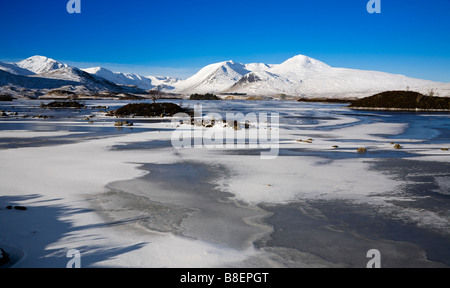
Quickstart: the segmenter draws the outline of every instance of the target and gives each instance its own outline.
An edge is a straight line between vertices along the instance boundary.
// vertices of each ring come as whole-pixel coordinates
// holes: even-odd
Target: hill
[[[381,93],[368,97],[352,101],[352,105],[347,106],[351,108],[382,109],[416,110],[446,110],[450,111],[450,98],[446,97],[427,96],[417,92],[407,91],[389,91]]]

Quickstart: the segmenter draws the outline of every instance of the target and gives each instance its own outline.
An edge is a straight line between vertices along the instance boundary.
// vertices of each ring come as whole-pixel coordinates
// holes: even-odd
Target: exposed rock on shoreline
[[[9,255],[6,251],[1,248],[0,249],[0,267],[6,264],[10,261]]]

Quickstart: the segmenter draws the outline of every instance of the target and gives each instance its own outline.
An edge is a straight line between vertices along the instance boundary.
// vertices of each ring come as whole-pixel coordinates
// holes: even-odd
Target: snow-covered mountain
[[[44,73],[63,68],[65,68],[70,67],[66,64],[64,64],[52,59],[42,56],[33,56],[17,63],[15,64],[18,66],[24,69],[26,69],[36,74],[39,74]]]
[[[82,70],[43,56],[34,56],[17,63],[0,63],[0,92],[5,91],[14,94],[41,94],[46,93],[53,89],[59,89],[86,94],[107,91],[111,92],[144,94],[149,89],[186,95],[197,93],[239,94],[269,96],[284,95],[295,97],[318,97],[335,98],[354,97],[358,98],[372,95],[389,90],[402,90],[409,89],[426,94],[431,90],[437,95],[450,97],[450,83],[443,83],[417,79],[389,73],[332,67],[318,60],[302,55],[297,55],[280,64],[272,65],[260,63],[242,64],[230,60],[209,65],[203,68],[196,74],[184,80],[169,77],[141,76],[136,74],[115,72],[99,67]]]
[[[90,91],[96,91],[124,92],[141,93],[145,93],[145,91],[134,87],[128,87],[117,84],[98,76],[90,74],[75,67],[65,67],[58,69],[39,74],[40,77],[46,78],[63,80],[72,81],[79,83]]]
[[[381,72],[339,68],[335,68],[315,59],[302,55],[298,55],[288,60],[265,71],[252,72],[248,74],[228,89],[225,91],[231,93],[245,93],[251,95],[268,95],[283,94],[295,96],[316,97],[362,97],[389,90],[401,90],[410,89],[425,93],[432,89],[450,95],[450,84],[436,82],[411,78],[402,75],[398,75]]]
[[[116,84],[103,78],[90,74],[79,69],[46,57],[40,56],[33,56],[17,63],[0,63],[0,92],[5,92],[13,95],[17,97],[26,96],[31,97],[43,95],[53,90],[63,90],[77,93],[88,94],[103,92],[130,93],[146,93],[142,90],[134,87],[124,87]]]
[[[169,87],[176,84],[180,80],[172,77],[148,76],[143,76],[133,73],[129,73],[113,72],[105,68],[101,67],[95,67],[93,68],[81,69],[84,71],[93,75],[101,77],[116,84],[120,85],[135,86],[142,89],[147,90],[153,89],[161,85],[166,85]]]
[[[214,93],[226,90],[240,80],[245,75],[254,71],[263,71],[270,69],[271,65],[257,63],[247,64],[243,64],[232,61],[226,61],[209,65],[203,68],[197,73],[189,78],[173,85],[176,92],[183,93]]]
[[[228,61],[212,64],[203,68],[197,73],[189,78],[165,87],[161,90],[189,95],[195,93],[213,93],[258,95],[265,96],[286,95],[296,97],[326,97],[330,98],[353,97],[364,97],[388,90],[402,90],[409,89],[424,93],[428,93],[432,89],[437,93],[443,96],[450,96],[450,83],[442,83],[411,78],[405,76],[373,71],[339,68],[332,67],[323,62],[304,55],[297,55],[278,65],[271,65],[259,63],[245,64]]]

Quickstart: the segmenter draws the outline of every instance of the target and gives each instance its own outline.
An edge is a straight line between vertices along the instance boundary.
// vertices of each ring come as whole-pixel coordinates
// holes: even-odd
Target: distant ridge
[[[33,56],[17,63],[0,63],[0,93],[8,94],[18,98],[24,97],[31,98],[36,98],[52,92],[52,90],[58,90],[67,91],[76,94],[88,95],[105,92],[124,93],[146,93],[146,91],[135,87],[127,87],[119,85],[104,78],[87,73],[76,67],[71,66],[43,56]]]

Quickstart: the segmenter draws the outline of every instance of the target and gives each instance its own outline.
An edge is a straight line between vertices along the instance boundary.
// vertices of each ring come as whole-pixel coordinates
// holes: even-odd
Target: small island
[[[178,105],[171,103],[150,103],[152,104],[144,103],[138,103],[136,104],[129,104],[124,106],[120,108],[115,111],[111,111],[113,116],[122,117],[136,116],[147,117],[169,117],[173,116],[178,113],[192,114],[192,111],[181,107]]]
[[[348,107],[353,109],[374,110],[393,110],[416,111],[450,111],[450,97],[441,97],[433,96],[431,92],[429,96],[427,96],[417,92],[409,91],[387,91],[368,97],[351,101],[351,103]]]
[[[6,101],[4,102],[8,101],[11,102],[9,101],[13,101],[14,98],[11,95],[2,93],[1,95],[0,93],[0,101]]]
[[[53,101],[53,102],[46,104],[41,104],[41,108],[56,109],[80,109],[85,108],[85,105],[80,103],[76,101]]]
[[[343,104],[350,103],[356,99],[351,98],[353,99],[347,98],[348,99],[342,98],[311,98],[303,97],[298,99],[297,98],[297,102],[314,103],[341,103]]]
[[[217,96],[213,94],[208,93],[206,94],[192,94],[189,99],[190,100],[223,100]]]

